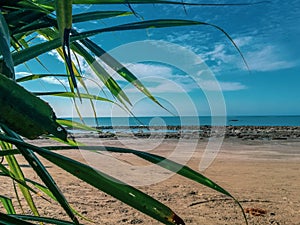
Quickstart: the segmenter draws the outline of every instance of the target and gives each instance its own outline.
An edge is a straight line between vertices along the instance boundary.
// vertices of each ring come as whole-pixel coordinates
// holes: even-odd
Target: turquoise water
[[[207,116],[193,117],[184,116],[182,117],[139,117],[135,118],[129,117],[101,117],[97,118],[97,123],[94,118],[84,118],[84,122],[88,125],[93,126],[108,127],[112,126],[115,127],[120,126],[124,127],[135,126],[174,126],[196,126],[213,125],[220,126],[218,125],[249,126],[300,126],[300,116],[239,116],[217,117],[211,117]],[[71,119],[78,122],[81,121],[77,118],[65,118],[67,119]],[[214,122],[212,125],[212,120]]]

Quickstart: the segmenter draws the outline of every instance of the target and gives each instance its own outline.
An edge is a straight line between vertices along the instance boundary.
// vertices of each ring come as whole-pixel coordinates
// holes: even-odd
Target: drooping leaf
[[[58,119],[57,122],[64,126],[69,127],[67,128],[78,129],[82,130],[98,132],[98,131],[100,131],[95,128],[89,127],[91,126],[84,125],[84,124],[73,121],[61,119]]]
[[[12,149],[14,150],[4,150],[0,151],[0,156],[2,157],[3,156],[7,156],[11,155],[20,154],[20,152],[16,149]]]
[[[9,0],[2,0],[1,3],[1,7],[3,7],[5,9],[15,9],[13,10],[24,9],[40,11],[47,13],[49,13],[54,10],[53,1],[49,2],[50,1],[40,1],[22,0],[13,1]]]
[[[28,215],[21,215],[15,214],[17,215],[11,215],[12,217],[17,219],[21,219],[25,221],[33,221],[46,223],[58,225],[74,225],[74,223],[62,220],[52,218],[44,217],[39,217]]]
[[[72,26],[72,0],[55,0],[56,17],[59,31],[62,43],[62,46],[65,62],[69,71],[72,83],[79,94],[79,90],[77,86],[77,82],[75,76],[73,68],[72,63],[70,48],[70,34]]]
[[[9,167],[9,169],[5,168],[7,167],[1,165],[0,170],[2,171],[11,177],[16,181],[18,182],[18,185],[29,207],[33,213],[35,215],[39,215],[38,209],[37,208],[33,200],[32,196],[30,192],[30,188],[27,188],[27,186],[23,172],[17,160],[14,155],[6,155],[5,158]],[[0,142],[0,145],[1,149],[9,149],[9,151],[14,151],[12,150],[12,146],[10,143]]]
[[[62,77],[66,78],[69,76],[66,74],[32,74],[30,75],[29,75],[16,79],[16,82],[19,83],[28,81],[32,81],[37,79],[49,77]]]
[[[14,66],[13,59],[12,61],[12,56],[10,50],[10,36],[8,27],[6,21],[1,12],[1,9],[0,11],[0,57],[2,54],[2,61],[0,61],[0,72],[10,78],[15,79]]]
[[[80,149],[94,150],[103,151],[123,153],[131,153],[152,163],[160,166],[175,173],[177,173],[185,177],[195,181],[212,189],[233,198],[231,194],[224,189],[208,178],[184,165],[175,162],[164,157],[147,152],[129,149],[116,147],[106,146],[81,146]]]
[[[127,11],[94,11],[96,12],[92,12],[77,14],[73,15],[72,23],[77,23],[89,21],[94,21],[98,19],[103,19],[113,17],[123,16],[132,15],[132,13]],[[32,31],[36,31],[34,30],[50,27],[56,27],[57,23],[55,19],[51,17],[44,17],[39,20],[34,21],[21,27],[17,27],[17,28],[13,30],[13,34],[22,33]]]
[[[133,187],[130,186],[108,175],[96,170],[89,166],[53,152],[47,150],[21,141],[16,139],[5,136],[0,134],[0,140],[6,141],[19,146],[30,149],[34,151],[40,155],[63,169],[93,186],[109,194],[127,204],[133,207],[159,221],[165,224],[173,225],[175,224],[180,225],[184,224],[183,220],[177,215],[169,208],[156,200]]]
[[[70,30],[72,26],[72,0],[55,0],[55,6],[57,22],[58,27],[62,43],[64,42],[65,34],[65,30]]]
[[[1,212],[0,213],[0,224],[7,225],[34,225],[33,223],[27,222],[23,220],[16,218],[11,215],[7,215]]]
[[[55,96],[64,97],[71,98],[69,97],[79,98],[79,96],[77,94],[70,92],[34,92],[35,95],[40,96]],[[89,99],[101,101],[104,101],[112,103],[117,103],[113,101],[106,98],[105,98],[98,96],[89,94],[81,93],[80,96],[81,98],[85,99]]]
[[[43,185],[39,183],[34,181],[35,180],[26,179],[27,182],[32,184],[33,185],[43,193],[47,195],[49,197],[57,202],[57,200],[50,190],[46,187]],[[71,206],[70,207],[74,214],[80,217],[80,218],[93,223],[95,222],[84,216],[77,211]],[[73,224],[75,223],[72,223],[64,221],[57,221],[53,220],[52,223],[62,224],[65,223],[74,225]],[[33,220],[29,218],[28,218],[28,220]],[[39,220],[36,219],[36,221],[39,221]],[[47,222],[45,221],[41,221],[42,222]],[[51,218],[47,218],[45,219],[49,219]],[[48,220],[49,222],[51,221],[49,220]]]
[[[70,43],[78,40],[82,40],[100,33],[119,31],[131,30],[153,28],[158,28],[173,27],[184,26],[201,25],[210,26],[215,28],[222,32],[225,36],[229,38],[229,39],[240,54],[245,63],[248,67],[247,63],[242,53],[228,33],[221,28],[213,24],[206,23],[206,22],[186,20],[169,20],[163,19],[165,20],[151,20],[125,24],[106,28],[83,32],[75,34],[70,37]],[[60,45],[60,39],[58,38],[53,40],[32,46],[28,48],[18,52],[12,54],[13,60],[15,66],[20,64],[33,58],[39,55],[59,47]]]
[[[133,74],[124,66],[115,59],[103,49],[90,40],[88,39],[81,40],[81,42],[98,57],[115,71],[126,80],[131,83],[149,98],[153,101],[161,106],[160,104],[148,90],[138,79],[134,74]]]
[[[63,139],[61,140],[66,140],[67,136],[67,133],[64,128],[57,123],[55,115],[52,109],[48,104],[25,89],[13,81],[0,74],[0,119],[0,123],[6,124],[12,130],[21,135],[30,139],[33,139],[43,134],[52,134],[57,137]]]
[[[3,172],[0,172],[0,176],[4,176],[9,177],[23,187],[28,191],[30,191],[35,194],[38,194],[38,192],[36,191],[28,185],[27,184],[27,183],[25,182],[30,181],[31,184],[32,182],[32,181],[28,179],[25,178],[25,181],[19,179],[15,177],[15,175],[4,166],[1,163],[0,166],[0,170]],[[9,150],[5,150],[7,151],[0,151],[0,155],[1,153],[5,153],[3,155],[7,156],[10,155],[21,154],[19,150],[16,150],[14,154],[10,153],[13,151]],[[24,194],[23,194],[26,200],[27,196]],[[38,210],[32,210],[33,212]],[[34,214],[38,215],[40,214],[36,213]],[[34,200],[32,199],[31,199],[32,201]],[[30,204],[29,205],[31,208]]]
[[[18,31],[24,27],[25,27],[32,23],[39,22],[41,18],[42,18],[46,15],[44,12],[30,9],[24,10],[26,9],[19,9],[21,10],[12,11],[8,14],[5,15],[6,20],[10,27],[10,30],[11,34],[15,34],[19,32]]]
[[[132,15],[132,13],[127,11],[98,11],[94,12],[90,12],[73,15],[73,23],[76,23],[90,21],[94,21],[99,19],[103,19],[112,17],[123,16]]]
[[[223,188],[208,178],[186,166],[180,164],[161,156],[142,151],[135,150],[117,147],[107,146],[89,146],[81,145],[79,150],[85,150],[97,152],[98,151],[105,151],[118,153],[122,153],[133,154],[150,162],[180,175],[184,177],[206,186],[231,198],[237,203],[241,210],[245,219],[246,223],[248,223],[243,209],[239,202],[227,191]],[[62,150],[75,149],[79,147],[74,146],[52,146],[50,147],[45,147],[46,149],[57,150]]]
[[[74,43],[74,47],[76,50],[78,54],[82,55],[98,77],[109,90],[122,104],[124,102],[123,99],[128,103],[130,104],[130,100],[129,99],[122,89],[118,84],[112,77],[102,66],[94,57],[81,46],[77,43]]]
[[[42,193],[43,193],[49,197],[57,202],[57,200],[50,190],[45,186],[33,180],[26,178],[25,177],[25,181],[31,184],[35,187],[41,191],[39,192],[38,192],[29,186],[24,182],[17,179],[8,171],[9,172],[0,172],[0,176],[4,176],[12,178],[12,179],[20,184],[33,193],[42,198],[46,201],[50,202],[49,200],[44,197],[43,197]],[[19,150],[15,149],[17,150],[12,150],[0,151],[0,155],[12,155],[12,153],[21,154]],[[78,212],[73,208],[71,207],[73,212],[81,218],[87,221],[92,222],[94,222],[93,221],[85,217]],[[1,171],[5,167],[0,164],[0,169]],[[0,198],[1,200],[1,196],[0,194]]]
[[[206,186],[214,190],[226,195],[234,200],[242,211],[246,224],[248,224],[248,223],[244,210],[238,200],[233,197],[230,193],[220,186],[208,178],[186,166],[175,162],[164,157],[146,152],[123,148],[108,146],[90,147],[88,146],[82,146],[79,148],[84,149],[88,149],[113,152],[124,153],[131,153],[152,163],[160,166],[164,168],[180,175],[201,184]]]
[[[49,189],[58,202],[60,204],[67,214],[76,225],[80,223],[74,214],[68,202],[63,194],[52,177],[44,166],[39,159],[31,149],[25,147],[21,144],[15,144],[15,145],[21,153],[40,178]],[[24,142],[16,133],[12,131],[4,125],[0,126],[5,133],[6,133],[6,137],[10,137],[16,140],[20,143],[24,143]]]

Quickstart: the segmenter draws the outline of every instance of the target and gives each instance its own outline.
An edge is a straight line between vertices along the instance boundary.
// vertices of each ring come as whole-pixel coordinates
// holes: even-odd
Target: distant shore
[[[76,131],[74,136],[78,136],[93,137],[97,136],[100,138],[110,138],[125,137],[150,138],[155,138],[178,139],[182,138],[187,139],[203,139],[211,137],[237,138],[244,140],[285,140],[300,139],[300,126],[237,126],[215,127],[204,125],[206,126],[132,126],[128,127],[122,126],[106,126],[96,127],[99,131],[98,133],[94,132],[84,132]]]

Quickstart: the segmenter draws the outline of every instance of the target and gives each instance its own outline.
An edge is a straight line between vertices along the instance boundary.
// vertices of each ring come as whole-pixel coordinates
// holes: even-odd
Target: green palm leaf
[[[62,220],[56,219],[45,217],[39,217],[27,215],[22,215],[14,214],[16,215],[11,215],[11,217],[22,220],[27,221],[33,221],[47,223],[58,225],[74,225],[74,223]]]
[[[10,36],[7,24],[5,19],[1,13],[1,9],[0,11],[0,55],[2,55],[2,61],[0,61],[0,73],[4,74],[8,77],[14,79],[15,77],[14,68],[14,64],[12,58],[12,56],[10,50]]]
[[[0,224],[9,225],[35,225],[32,223],[30,223],[20,219],[16,218],[11,215],[7,215],[1,212],[0,213]]]
[[[132,15],[132,13],[127,11],[97,11],[95,12],[90,12],[78,14],[73,15],[73,23],[77,23],[81,22],[92,21],[113,17],[126,16]]]
[[[73,24],[82,22],[93,21],[100,19],[104,19],[113,17],[126,16],[132,15],[132,13],[127,11],[97,11],[93,12],[90,12],[86,13],[76,14],[72,16],[72,20]],[[22,26],[18,27],[11,32],[14,34],[23,33],[31,31],[35,31],[39,29],[50,27],[57,27],[57,23],[55,19],[49,16],[47,17],[42,17],[38,20],[31,20],[30,23],[26,24],[27,25],[22,24]]]
[[[19,83],[28,81],[32,81],[38,79],[49,77],[61,77],[68,78],[68,75],[66,74],[32,74],[30,75],[29,75],[16,79],[16,82]]]
[[[77,88],[77,84],[73,68],[72,63],[70,48],[70,34],[72,26],[72,0],[55,0],[55,3],[56,15],[59,32],[61,39],[62,47],[64,55],[64,59],[71,77],[72,85],[74,85],[74,88],[77,89],[79,95],[79,89]]]
[[[124,66],[115,59],[103,49],[90,40],[88,39],[81,40],[81,42],[98,57],[115,71],[126,80],[131,83],[138,89],[143,93],[150,99],[162,107],[163,107],[154,97],[143,84],[139,81],[137,77],[133,74]]]
[[[0,169],[3,173],[11,177],[14,181],[18,182],[18,185],[29,207],[35,215],[39,215],[39,213],[36,206],[34,202],[31,194],[29,191],[31,190],[26,183],[26,180],[20,166],[14,156],[15,155],[7,154],[5,155],[4,155],[10,169],[10,170],[1,164]],[[11,149],[11,145],[7,143],[1,142],[0,141],[0,145],[2,149],[9,149],[8,152],[10,153],[15,152]],[[4,151],[0,151],[1,154]]]
[[[96,170],[89,166],[76,161],[66,157],[39,147],[34,146],[16,139],[14,138],[8,137],[0,134],[0,140],[6,141],[19,146],[19,150],[22,151],[20,147],[22,146],[22,149],[30,149],[36,152],[45,158],[63,169],[93,186],[109,194],[127,204],[152,217],[165,224],[170,224],[168,225],[177,224],[184,224],[181,218],[176,215],[171,209],[149,196],[138,190],[108,175]]]
[[[12,203],[12,200],[10,198],[0,195],[0,201],[1,201],[4,208],[7,212],[9,214],[14,214],[16,213]]]
[[[0,106],[1,104],[0,113],[0,123],[6,124],[8,127],[21,135],[31,139],[35,138],[41,135],[50,133],[66,141],[67,133],[55,120],[55,115],[52,109],[48,104],[25,89],[17,84],[17,83],[5,77],[4,75],[0,74]]]
[[[69,42],[73,42],[79,40],[83,40],[87,38],[101,33],[117,31],[134,30],[138,29],[157,28],[173,27],[182,26],[202,25],[211,26],[219,30],[228,37],[238,51],[241,55],[246,65],[247,65],[243,55],[231,37],[221,28],[215,25],[204,22],[195,21],[187,20],[152,20],[148,21],[144,21],[126,24],[105,28],[89,31],[83,32],[76,34],[72,35]],[[25,62],[38,56],[44,53],[52,50],[60,46],[60,42],[59,38],[53,40],[32,46],[28,48],[18,52],[12,54],[13,60],[15,66]]]
[[[35,95],[40,96],[53,96],[64,97],[71,98],[69,97],[79,98],[79,97],[76,93],[70,92],[34,92]],[[82,98],[94,100],[110,102],[111,103],[115,103],[114,101],[110,100],[109,99],[94,95],[82,93],[80,95],[81,99]]]
[[[25,147],[21,144],[20,145],[16,144],[17,147],[21,153],[41,179],[49,189],[62,207],[75,224],[79,224],[78,220],[74,214],[69,204],[60,190],[51,176],[48,172],[45,167],[33,152],[29,149]],[[0,127],[5,131],[7,135],[19,141],[19,143],[24,143],[17,134],[12,131],[5,126],[3,125]]]
[[[82,47],[78,44],[74,42],[74,46],[72,46],[78,54],[82,55],[85,59],[86,61],[93,70],[98,77],[109,90],[121,103],[124,103],[123,98],[127,103],[131,104],[129,99],[122,89],[118,84],[111,76],[100,64],[97,60]]]

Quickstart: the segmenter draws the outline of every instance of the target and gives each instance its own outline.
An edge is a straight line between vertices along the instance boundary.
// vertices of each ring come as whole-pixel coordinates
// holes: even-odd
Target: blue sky
[[[221,27],[231,36],[242,52],[251,70],[248,71],[241,57],[225,35],[214,28],[207,26],[199,26],[106,33],[95,36],[93,40],[127,66],[166,107],[175,114],[182,115],[216,115],[220,114],[235,115],[300,115],[300,105],[297,101],[300,97],[300,44],[299,40],[300,32],[300,0],[294,0],[286,1],[272,0],[268,3],[246,6],[206,7],[189,7],[160,5],[132,5],[133,9],[146,20],[163,18],[196,20],[211,23]],[[138,116],[151,115],[171,115],[140,94],[117,75],[113,75],[120,83],[132,100],[133,106],[128,107]],[[73,25],[80,31],[95,29],[111,25],[142,20],[136,17],[132,16]],[[23,85],[32,91],[45,91],[64,90],[56,79],[47,78],[37,82],[28,82]],[[71,116],[75,113],[71,101],[45,97],[54,108],[58,116]],[[51,73],[64,73],[65,69],[55,53],[40,56]],[[124,114],[119,108],[108,103],[96,102],[98,114],[104,116],[119,116]],[[23,66],[18,66],[17,71],[20,76],[29,73],[49,73],[36,62],[30,62],[31,72]],[[76,12],[100,10],[129,10],[127,6],[107,6],[103,7],[75,7]],[[84,116],[91,116],[91,108],[87,102],[78,105]],[[90,76],[90,79],[97,79],[85,63],[81,61],[84,76]],[[87,80],[92,93],[105,96],[96,84]],[[233,1],[209,1],[216,3],[237,3]],[[149,53],[157,47],[158,53]],[[243,2],[255,2],[253,1],[239,1]]]

